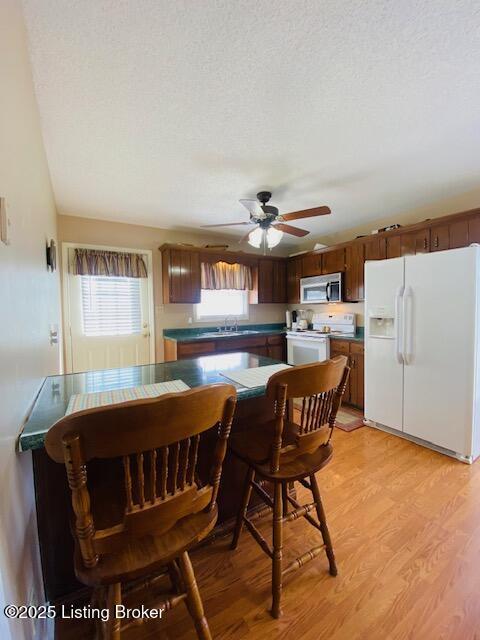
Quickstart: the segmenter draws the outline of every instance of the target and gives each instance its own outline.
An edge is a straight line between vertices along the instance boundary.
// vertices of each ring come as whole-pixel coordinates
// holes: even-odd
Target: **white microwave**
[[[335,273],[326,275],[308,277],[300,279],[300,302],[304,304],[342,302],[342,273]]]

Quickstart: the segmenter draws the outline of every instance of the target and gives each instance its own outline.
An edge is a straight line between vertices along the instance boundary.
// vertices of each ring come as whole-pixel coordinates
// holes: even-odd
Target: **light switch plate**
[[[5,197],[0,197],[0,240],[6,245],[10,244],[9,229],[9,222],[7,217],[6,202]]]

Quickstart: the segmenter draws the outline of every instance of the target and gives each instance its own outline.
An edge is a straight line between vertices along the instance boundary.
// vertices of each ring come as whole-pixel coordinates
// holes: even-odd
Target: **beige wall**
[[[61,215],[58,219],[58,233],[60,242],[69,242],[104,245],[118,247],[152,250],[153,260],[156,347],[156,361],[163,361],[163,342],[162,333],[164,328],[196,326],[195,322],[190,325],[187,318],[194,318],[193,305],[183,304],[163,304],[162,297],[161,270],[161,254],[158,248],[164,242],[183,242],[202,246],[208,244],[226,242],[232,250],[238,250],[238,243],[236,239],[215,234],[189,233],[92,219]],[[241,323],[264,323],[285,321],[285,305],[279,304],[249,305],[249,319]],[[205,327],[205,322],[197,325]]]
[[[17,604],[40,601],[43,597],[39,564],[31,458],[29,453],[16,454],[16,440],[44,375],[57,373],[59,369],[59,348],[49,344],[49,325],[59,323],[59,273],[49,274],[46,269],[45,248],[47,239],[56,238],[56,214],[42,140],[32,81],[22,14],[19,0],[1,0],[0,5],[0,68],[1,88],[0,111],[0,195],[6,197],[11,227],[11,245],[0,244],[0,528],[0,600]],[[9,630],[4,616],[0,613],[0,637],[5,638],[32,638],[32,623],[12,622]]]

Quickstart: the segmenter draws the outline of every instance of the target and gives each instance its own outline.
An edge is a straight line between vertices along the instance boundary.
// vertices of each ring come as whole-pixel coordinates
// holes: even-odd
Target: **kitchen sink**
[[[253,330],[240,330],[238,331],[216,331],[201,333],[201,337],[205,336],[208,337],[219,337],[240,336],[248,334],[254,334],[259,333],[259,331]]]

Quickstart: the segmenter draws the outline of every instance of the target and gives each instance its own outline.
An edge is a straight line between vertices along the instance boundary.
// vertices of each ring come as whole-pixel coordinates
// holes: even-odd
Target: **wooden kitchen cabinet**
[[[345,249],[340,249],[328,251],[322,254],[322,259],[321,266],[322,274],[329,274],[334,273],[341,272],[345,270]]]
[[[469,241],[469,224],[468,220],[464,219],[449,224],[449,249],[458,248],[468,246],[471,241]]]
[[[300,255],[289,259],[287,263],[287,302],[291,304],[296,304],[300,303],[300,280],[302,276],[302,259]]]
[[[345,355],[348,359],[348,363],[351,368],[349,379],[343,399],[344,403],[352,405],[362,410],[364,406],[364,344],[362,343],[338,339],[330,339],[330,359],[339,355]]]
[[[441,225],[433,225],[430,229],[430,251],[433,252],[445,250],[450,248],[450,230],[448,224],[443,224]]]
[[[195,304],[200,302],[201,292],[200,257],[198,252],[178,249],[168,249],[162,253],[163,302],[167,304],[170,303],[190,303]]]
[[[480,213],[473,217],[468,220],[468,244],[475,243],[480,243]]]
[[[401,256],[420,254],[418,253],[428,253],[430,249],[430,229],[426,227],[416,231],[401,234]]]
[[[213,338],[192,340],[191,342],[183,341],[177,341],[164,338],[164,345],[165,361],[171,361],[195,358],[201,356],[227,353],[237,351],[242,351],[279,360],[285,361],[286,357],[286,340],[284,334],[278,334],[270,335],[266,334],[256,335],[235,336],[224,338]]]
[[[306,277],[320,275],[322,274],[322,254],[317,253],[307,254],[308,255],[303,256],[302,261],[302,277]]]
[[[386,259],[387,255],[387,249],[386,238],[376,234],[369,238],[364,240],[364,260],[381,260]]]
[[[364,299],[364,247],[363,243],[353,243],[346,248],[346,262],[345,285],[345,291],[344,300],[352,302],[356,302]]]
[[[287,301],[286,292],[287,283],[286,262],[283,260],[259,259],[258,264],[258,290],[257,303],[284,303]]]
[[[401,257],[401,235],[394,235],[386,238],[386,258],[388,259],[392,258]]]

